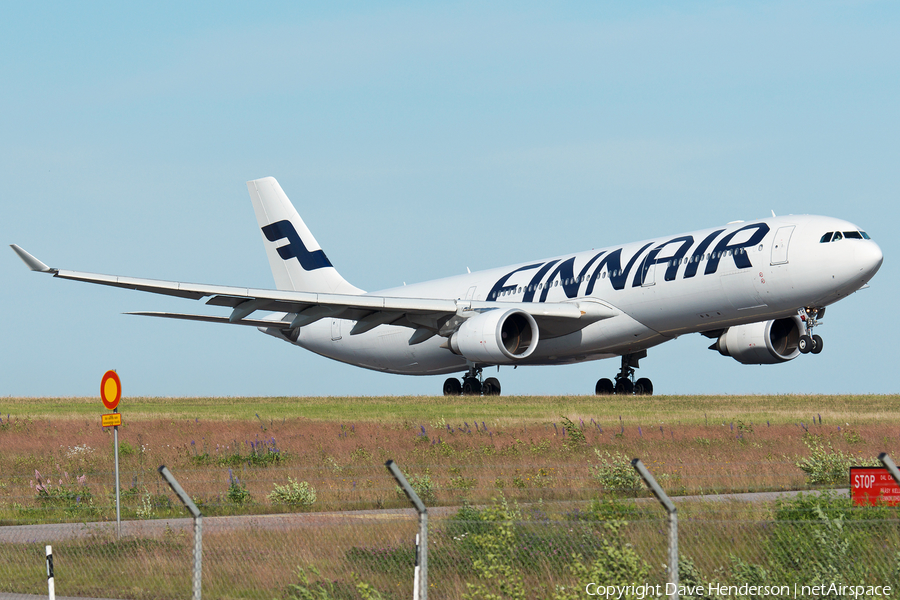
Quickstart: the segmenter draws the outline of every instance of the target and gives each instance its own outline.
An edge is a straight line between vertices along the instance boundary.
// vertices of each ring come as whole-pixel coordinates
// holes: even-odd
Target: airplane
[[[812,215],[773,217],[539,260],[367,293],[346,281],[336,270],[276,180],[268,177],[246,182],[276,285],[274,290],[163,281],[51,268],[15,244],[12,248],[31,270],[51,274],[55,277],[197,300],[208,298],[205,304],[231,309],[229,316],[159,312],[132,312],[127,314],[253,326],[266,334],[337,361],[382,372],[411,375],[465,374],[444,381],[443,395],[500,395],[500,380],[482,375],[487,367],[568,364],[620,356],[622,364],[613,379],[599,378],[593,391],[598,395],[652,395],[652,381],[634,376],[648,349],[687,333],[700,333],[713,341],[709,348],[745,364],[776,364],[823,351],[823,339],[814,332],[829,305],[865,287],[883,263],[882,251],[866,232],[848,221]]]

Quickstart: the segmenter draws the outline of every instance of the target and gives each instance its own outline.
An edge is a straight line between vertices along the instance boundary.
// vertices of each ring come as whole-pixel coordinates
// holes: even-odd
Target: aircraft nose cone
[[[883,254],[881,248],[873,241],[869,240],[860,245],[856,250],[856,262],[866,281],[872,277],[880,268],[883,262]]]

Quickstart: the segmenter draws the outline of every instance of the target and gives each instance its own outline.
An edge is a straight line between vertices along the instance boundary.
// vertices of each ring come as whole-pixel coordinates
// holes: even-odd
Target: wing
[[[11,245],[13,249],[31,270],[48,273],[59,278],[142,291],[197,300],[207,298],[206,305],[231,308],[229,317],[156,312],[136,312],[127,314],[246,325],[290,330],[310,324],[323,318],[337,318],[356,321],[349,335],[359,335],[384,324],[404,326],[415,330],[410,339],[410,345],[420,343],[437,334],[448,336],[466,319],[478,313],[499,308],[520,310],[531,314],[538,324],[542,338],[550,338],[571,333],[599,320],[615,316],[621,312],[610,305],[593,300],[556,303],[508,303],[447,299],[392,297],[365,294],[361,295],[331,294],[284,290],[271,290],[189,283],[90,273],[51,268],[17,245]],[[286,314],[262,319],[247,318],[258,311]]]

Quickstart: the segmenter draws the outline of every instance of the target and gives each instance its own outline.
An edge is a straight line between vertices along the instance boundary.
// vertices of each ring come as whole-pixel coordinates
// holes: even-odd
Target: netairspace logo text
[[[729,585],[714,583],[698,586],[667,584],[649,584],[620,586],[589,583],[585,588],[585,593],[589,596],[611,599],[634,598],[641,600],[645,598],[668,597],[677,591],[680,596],[724,596],[745,597],[750,596],[765,597],[803,598],[827,596],[831,597],[838,596],[856,598],[888,597],[892,596],[892,586],[843,585],[835,583],[811,586],[794,584],[793,586],[757,585]]]

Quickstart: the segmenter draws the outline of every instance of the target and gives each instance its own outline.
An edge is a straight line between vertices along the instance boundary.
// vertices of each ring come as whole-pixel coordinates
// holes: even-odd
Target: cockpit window
[[[820,242],[821,243],[826,243],[830,241],[833,234],[833,232],[828,232],[821,237]]]
[[[844,237],[847,239],[863,239],[861,233],[857,231],[850,231],[848,232],[844,232]]]
[[[863,238],[867,240],[871,239],[869,235],[866,232],[862,231],[860,232]]]
[[[841,232],[835,232],[834,236],[833,237],[832,242],[838,241],[843,239]]]

